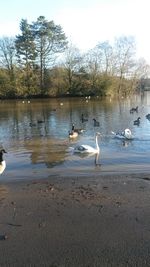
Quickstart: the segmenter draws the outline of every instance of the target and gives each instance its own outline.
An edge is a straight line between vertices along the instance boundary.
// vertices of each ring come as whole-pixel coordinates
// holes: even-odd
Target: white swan
[[[132,134],[130,129],[126,128],[123,132],[119,133],[119,132],[116,133],[112,131],[111,133],[117,138],[121,139],[125,139],[132,140],[134,138]]]
[[[8,153],[3,149],[1,150],[0,151],[0,173],[1,175],[4,171],[6,167],[6,162],[7,161],[3,160],[3,153]]]
[[[95,141],[96,147],[94,148],[88,145],[80,145],[74,148],[74,152],[77,153],[94,153],[92,154],[98,153],[100,152],[100,148],[98,144],[98,137],[100,134],[101,133],[97,132],[95,137]]]

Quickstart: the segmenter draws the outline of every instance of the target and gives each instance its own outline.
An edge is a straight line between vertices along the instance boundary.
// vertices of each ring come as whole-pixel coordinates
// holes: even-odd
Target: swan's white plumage
[[[123,132],[119,133],[119,132],[116,133],[112,131],[112,134],[117,138],[122,139],[126,139],[130,140],[133,139],[133,136],[130,129],[126,128]]]
[[[100,148],[98,144],[98,136],[101,134],[98,132],[96,133],[95,142],[96,146],[95,148],[89,145],[80,145],[74,148],[74,152],[79,153],[98,153],[100,152]]]

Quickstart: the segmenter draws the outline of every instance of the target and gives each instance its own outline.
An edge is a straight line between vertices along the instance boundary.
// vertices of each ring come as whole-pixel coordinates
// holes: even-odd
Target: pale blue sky
[[[149,0],[3,0],[0,5],[0,37],[5,36],[14,36],[19,33],[19,24],[22,19],[27,19],[29,23],[36,20],[41,14],[48,20],[54,20],[55,24],[60,24],[68,38],[74,44],[81,50],[86,50],[94,47],[98,42],[102,42],[108,40],[112,41],[114,37],[118,37],[123,35],[130,36],[130,35],[134,36],[137,42],[137,49],[138,57],[144,57],[150,65],[150,47],[149,28],[150,24],[149,5]]]

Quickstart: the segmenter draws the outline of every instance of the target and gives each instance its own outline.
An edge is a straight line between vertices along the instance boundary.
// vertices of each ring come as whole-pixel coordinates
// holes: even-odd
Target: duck
[[[149,113],[145,116],[149,121],[150,119],[150,113]]]
[[[136,120],[132,123],[135,125],[139,125],[140,123],[141,118],[139,117],[138,116],[137,120]]]
[[[94,118],[93,119],[94,123],[94,127],[99,127],[100,123]]]
[[[93,154],[100,153],[100,148],[98,142],[98,136],[101,134],[98,132],[96,132],[95,139],[95,145],[97,146],[93,147],[85,144],[81,145],[79,145],[74,148],[74,152],[77,153],[91,153]]]
[[[31,127],[35,127],[36,125],[36,123],[30,122],[29,125]]]
[[[130,113],[138,112],[138,107],[137,105],[134,109],[134,107],[130,109]]]
[[[72,131],[77,132],[79,134],[83,133],[84,131],[84,129],[80,128],[75,128],[74,122],[72,125]]]
[[[73,131],[69,131],[69,138],[74,138],[78,137],[78,132],[76,132],[72,130]]]
[[[0,152],[0,173],[1,175],[4,171],[6,167],[6,162],[3,158],[3,153],[8,153],[4,150],[6,149],[1,149]]]
[[[116,138],[121,139],[125,139],[132,140],[134,138],[132,134],[130,129],[126,128],[124,131],[120,132],[112,132],[114,131],[111,132]]]
[[[44,123],[44,120],[38,119],[37,122],[39,124]]]

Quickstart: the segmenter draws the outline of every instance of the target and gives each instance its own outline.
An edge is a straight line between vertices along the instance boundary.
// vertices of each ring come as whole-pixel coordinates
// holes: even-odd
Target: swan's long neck
[[[98,136],[96,134],[96,148],[99,153],[100,149],[98,143]]]

